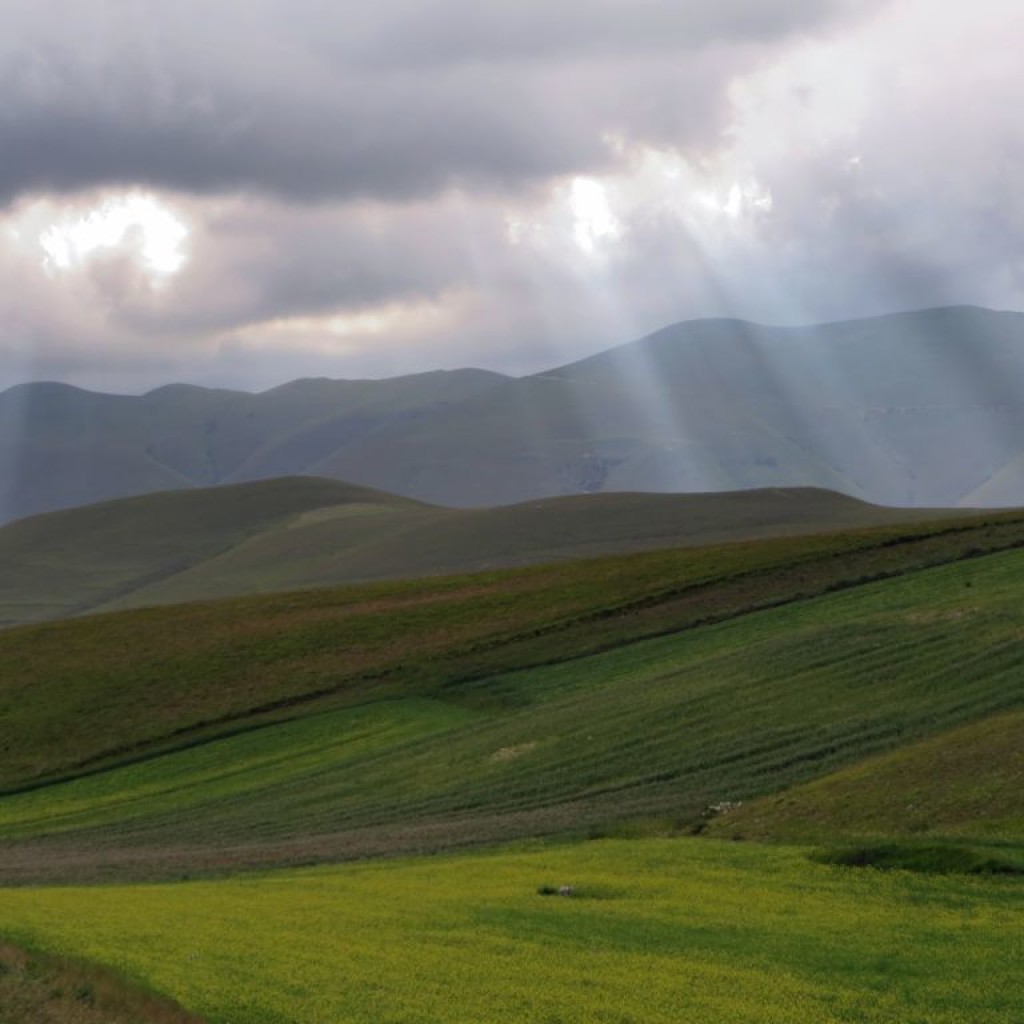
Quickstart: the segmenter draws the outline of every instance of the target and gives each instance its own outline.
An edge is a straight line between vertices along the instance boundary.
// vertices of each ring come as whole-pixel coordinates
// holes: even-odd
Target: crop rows
[[[376,828],[450,823],[472,818],[556,809],[545,828],[607,822],[655,812],[694,827],[706,805],[773,792],[878,752],[1024,702],[1019,680],[1024,669],[1024,615],[1017,600],[1024,553],[1014,551],[972,561],[969,580],[958,563],[773,609],[724,623],[622,647],[608,653],[493,679],[497,700],[486,700],[487,682],[445,689],[445,700],[416,698],[382,700],[292,721],[59,785],[7,797],[0,805],[0,834],[12,840],[60,835],[82,843],[231,845],[263,843]]]

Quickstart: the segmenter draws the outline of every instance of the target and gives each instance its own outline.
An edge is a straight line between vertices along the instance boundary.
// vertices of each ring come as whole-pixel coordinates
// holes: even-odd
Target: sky
[[[0,7],[0,389],[27,380],[58,380],[97,390],[135,394],[175,380],[258,391],[301,376],[378,377],[471,365],[519,375],[558,366],[681,320],[728,315],[767,323],[811,323],[960,303],[1024,310],[1024,60],[1024,2],[1009,0],[498,0],[477,4],[454,0],[5,0]]]

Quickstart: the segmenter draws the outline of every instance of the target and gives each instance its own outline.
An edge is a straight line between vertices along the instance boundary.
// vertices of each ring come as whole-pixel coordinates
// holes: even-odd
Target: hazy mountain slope
[[[436,502],[464,505],[516,502],[534,497],[597,491],[709,491],[774,486],[818,486],[865,497],[857,483],[787,437],[772,431],[735,401],[730,406],[697,393],[672,396],[673,407],[684,408],[693,428],[677,426],[662,415],[648,396],[634,389],[625,375],[597,381],[554,376],[529,377],[503,386],[483,400],[466,402],[435,415],[411,433],[394,424],[315,466],[324,475],[344,477]]]
[[[382,381],[300,380],[258,395],[173,384],[138,397],[96,394],[58,384],[27,384],[0,393],[0,522],[40,512],[138,493],[306,472],[318,459],[391,419],[405,420],[423,410],[483,392],[506,378],[485,371],[467,370],[422,374]]]
[[[396,424],[320,463],[316,470],[435,501],[464,504],[594,490],[703,490],[781,485],[815,485],[841,490],[885,505],[955,505],[1019,452],[1024,431],[1024,315],[967,308],[950,308],[813,327],[772,328],[731,320],[696,321],[675,325],[644,339],[552,371],[506,384],[482,401],[469,401],[437,412],[412,435]],[[1024,490],[1000,494],[1002,504],[1024,502]]]
[[[131,409],[138,399],[96,394],[60,384],[47,383],[18,386],[0,394],[0,522],[38,511],[89,503],[140,492],[190,486],[191,481],[174,467],[157,461],[139,441],[139,424]]]
[[[253,535],[328,504],[335,510],[351,506],[381,508],[419,507],[413,502],[334,481],[313,478],[296,478],[257,484],[159,493],[25,518],[0,529],[0,625],[67,616],[103,603],[214,556]]]
[[[1024,452],[1024,315],[956,307],[810,327],[763,327],[735,320],[693,320],[567,366],[515,380],[471,369],[378,381],[298,381],[256,396],[175,385],[138,398],[95,395],[56,385],[24,385],[0,396],[0,518],[132,492],[300,474],[334,477],[440,504],[465,506],[507,504],[548,496],[603,491],[687,492],[782,486],[822,486],[880,504],[931,507],[983,501],[1024,505],[1024,475],[1009,468]]]
[[[1002,466],[977,487],[962,498],[960,504],[965,507],[1005,507],[1020,504],[1024,493],[1024,452]]]
[[[309,380],[292,382],[256,396],[263,404],[278,406],[287,411],[287,422],[223,476],[226,481],[254,480],[301,473],[313,473],[322,459],[390,424],[403,431],[420,420],[447,406],[491,391],[509,379],[486,371],[469,369],[421,374],[378,381]],[[316,409],[315,415],[299,416],[300,411]]]

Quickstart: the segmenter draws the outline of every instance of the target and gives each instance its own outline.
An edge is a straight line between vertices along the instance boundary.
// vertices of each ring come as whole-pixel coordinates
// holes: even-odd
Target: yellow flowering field
[[[177,999],[215,1024],[417,1024],[509,1022],[821,1024],[883,1021],[898,1024],[1018,1024],[1024,1017],[1024,888],[1019,879],[928,875],[828,866],[810,861],[807,849],[693,839],[643,839],[526,846],[504,851],[304,869],[218,880],[154,885],[4,890],[0,892],[0,931],[22,944],[101,961]],[[539,892],[573,886],[570,897]]]

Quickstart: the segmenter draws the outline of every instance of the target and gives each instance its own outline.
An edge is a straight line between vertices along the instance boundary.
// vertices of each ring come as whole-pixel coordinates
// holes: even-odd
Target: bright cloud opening
[[[774,204],[770,192],[761,188],[755,181],[742,186],[739,182],[734,182],[726,189],[697,192],[697,199],[705,209],[725,216],[730,220],[735,221],[748,212],[770,212]]]
[[[44,253],[44,266],[51,272],[69,271],[85,263],[95,254],[103,250],[121,249],[131,254],[151,276],[158,279],[172,276],[182,269],[187,259],[185,244],[189,231],[186,225],[164,204],[148,193],[134,192],[112,196],[88,208],[66,208],[57,218],[38,234],[38,242]]]
[[[577,246],[586,253],[593,253],[600,242],[606,239],[612,240],[618,237],[621,231],[621,226],[612,212],[605,187],[592,178],[578,177],[573,180],[569,195],[569,203],[574,219],[573,233]]]

